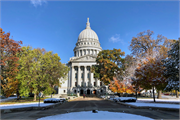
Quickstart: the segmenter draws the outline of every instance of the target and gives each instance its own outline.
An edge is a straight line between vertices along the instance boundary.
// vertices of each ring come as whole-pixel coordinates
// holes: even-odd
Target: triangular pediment
[[[86,56],[77,57],[73,57],[71,60],[71,62],[78,61],[96,61],[96,56],[92,55],[84,55]]]

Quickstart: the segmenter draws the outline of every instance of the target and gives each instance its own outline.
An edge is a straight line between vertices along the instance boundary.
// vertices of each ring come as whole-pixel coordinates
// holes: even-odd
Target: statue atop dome
[[[91,29],[89,21],[89,18],[87,18],[86,29]]]

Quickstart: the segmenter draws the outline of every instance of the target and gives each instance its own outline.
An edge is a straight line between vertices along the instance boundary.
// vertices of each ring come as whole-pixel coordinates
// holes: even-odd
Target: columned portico
[[[95,94],[99,93],[99,91],[103,89],[104,90],[103,86],[100,86],[99,84],[99,80],[95,79],[93,73],[91,73],[91,67],[94,65],[96,65],[96,58],[99,52],[103,50],[102,49],[100,46],[99,40],[97,34],[91,29],[89,21],[89,17],[87,20],[86,27],[79,35],[78,40],[74,49],[74,57],[71,57],[70,60],[67,65],[68,66],[71,68],[68,76],[68,80],[67,85],[68,85],[67,89],[68,93],[66,94],[74,94],[81,93],[90,94],[94,93]],[[99,86],[101,87],[96,87]],[[94,83],[95,81],[95,85]]]

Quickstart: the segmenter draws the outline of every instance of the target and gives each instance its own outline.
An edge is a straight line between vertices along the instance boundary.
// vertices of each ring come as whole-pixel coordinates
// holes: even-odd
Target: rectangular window
[[[102,86],[102,82],[100,82],[100,86]]]
[[[87,71],[90,71],[90,67],[87,67]]]
[[[75,73],[75,77],[77,80],[77,73]]]
[[[94,86],[96,86],[96,82],[94,82]]]
[[[82,70],[80,71],[84,71],[84,67],[79,68]]]
[[[77,82],[75,82],[75,86],[77,87]]]
[[[82,72],[81,75],[82,80],[84,76]]]
[[[78,71],[78,67],[74,67],[75,71]]]
[[[81,82],[81,86],[83,87],[83,82]]]
[[[66,91],[67,90],[64,90],[64,94]]]
[[[87,78],[91,79],[90,78],[90,73],[87,73]]]

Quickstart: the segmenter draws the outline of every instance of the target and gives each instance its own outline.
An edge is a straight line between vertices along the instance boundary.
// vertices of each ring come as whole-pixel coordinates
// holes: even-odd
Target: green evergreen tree
[[[172,44],[171,48],[172,49],[168,51],[168,58],[163,60],[165,69],[164,72],[164,76],[167,78],[168,84],[165,89],[166,90],[170,91],[170,90],[174,89],[172,90],[176,90],[176,97],[179,97],[178,94],[177,90],[178,92],[179,90],[179,53],[180,55],[179,50],[179,46],[180,44],[178,40],[175,40],[174,44]]]

